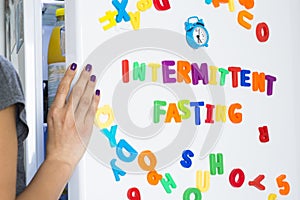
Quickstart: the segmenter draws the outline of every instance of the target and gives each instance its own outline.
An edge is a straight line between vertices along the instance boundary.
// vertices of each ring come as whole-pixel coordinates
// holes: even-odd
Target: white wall
[[[4,55],[5,51],[5,20],[4,9],[5,3],[4,5],[4,0],[0,0],[0,54],[3,55]]]

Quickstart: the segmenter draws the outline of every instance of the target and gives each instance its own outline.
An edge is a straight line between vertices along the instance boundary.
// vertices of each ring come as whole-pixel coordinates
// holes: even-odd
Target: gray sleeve
[[[20,80],[18,75],[13,66],[8,60],[1,56],[0,57],[0,110],[4,109],[12,105],[16,105],[16,121],[17,127],[18,141],[19,143],[24,141],[28,134],[28,128],[26,120],[25,100]]]
[[[16,105],[16,127],[18,142],[18,152],[17,171],[16,190],[16,194],[19,195],[25,189],[26,185],[26,175],[24,165],[24,151],[23,142],[27,136],[29,131],[26,120],[25,100],[21,84],[19,77],[12,64],[6,59],[0,55],[0,110],[4,109],[12,105]]]

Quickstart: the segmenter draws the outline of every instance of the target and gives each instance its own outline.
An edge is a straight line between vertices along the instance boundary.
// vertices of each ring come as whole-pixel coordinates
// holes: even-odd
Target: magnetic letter
[[[261,42],[266,42],[269,38],[269,28],[267,24],[265,23],[259,23],[256,28],[256,33],[257,39]]]
[[[122,63],[122,79],[124,83],[128,83],[129,81],[129,61],[127,60],[123,60]]]
[[[212,0],[205,0],[205,3],[209,5],[210,4],[212,3]]]
[[[241,68],[239,67],[229,67],[228,70],[229,71],[232,73],[232,87],[234,88],[238,87],[238,72],[242,71],[241,70]]]
[[[213,109],[216,107],[214,105],[206,104],[207,112],[207,117],[205,121],[205,123],[214,123],[214,120],[212,119],[213,117]]]
[[[148,67],[152,68],[151,72],[152,70],[152,81],[155,82],[156,82],[158,78],[157,71],[158,68],[162,66],[161,65],[156,63],[150,63],[149,62]]]
[[[259,127],[259,133],[260,131],[259,140],[263,143],[269,142],[269,138],[268,127],[266,126],[262,126],[264,127]]]
[[[238,15],[238,23],[245,28],[249,30],[250,28],[251,30],[252,25],[247,22],[246,22],[244,18],[248,18],[246,19],[251,20],[253,19],[253,14],[252,14],[245,10],[243,10],[239,12]]]
[[[267,81],[267,95],[269,96],[273,94],[273,82],[275,82],[277,80],[276,77],[274,77],[270,75],[266,75],[265,77]]]
[[[209,190],[210,184],[210,175],[209,171],[204,171],[204,179],[203,176],[203,172],[200,170],[196,172],[196,186],[201,192],[205,192]]]
[[[118,13],[117,11],[107,11],[105,16],[104,16],[100,18],[99,17],[99,22],[102,23],[106,21],[110,22],[107,25],[103,26],[103,28],[105,31],[117,25],[117,23],[115,19],[115,18]]]
[[[189,75],[189,74],[191,70],[191,66],[189,62],[185,61],[178,61],[177,64],[177,81],[180,83],[184,81],[188,84],[191,83],[191,79]]]
[[[265,186],[261,184],[262,180],[266,177],[264,175],[260,175],[252,181],[249,181],[249,186],[253,186],[260,190],[265,190]]]
[[[217,79],[216,81],[217,75],[216,76],[218,69],[216,66],[210,66],[210,75],[209,84],[213,85],[217,85]]]
[[[219,68],[218,71],[221,73],[220,78],[220,86],[224,86],[225,85],[226,75],[230,73],[229,72],[228,70],[223,68]]]
[[[230,12],[234,12],[235,8],[234,4],[234,0],[205,0],[206,4],[210,4],[212,2],[215,8],[220,6],[220,3],[228,3],[229,10]]]
[[[268,200],[276,200],[277,196],[276,194],[271,194],[268,196]]]
[[[163,177],[160,181],[164,188],[167,193],[170,194],[171,192],[171,188],[175,189],[177,186],[176,184],[169,173],[167,173],[165,174],[166,178],[165,180]]]
[[[179,101],[178,102],[178,106],[179,110],[184,114],[181,115],[181,119],[186,119],[190,118],[191,113],[190,110],[184,105],[190,105],[190,101],[188,100],[181,100]]]
[[[152,0],[141,0],[137,2],[137,7],[139,11],[143,12],[151,8],[152,6]]]
[[[252,72],[249,70],[241,70],[241,86],[248,87],[252,86],[251,85],[250,83],[246,82],[246,81],[250,80],[250,77],[246,75],[248,75]]]
[[[190,200],[191,198],[192,193],[194,197],[191,199],[196,200],[202,200],[202,195],[199,189],[197,188],[189,188],[187,189],[186,189],[183,195],[183,200]]]
[[[254,0],[239,0],[239,3],[244,6],[245,6],[246,9],[252,9],[254,6]]]
[[[217,170],[218,170],[218,174],[221,175],[224,173],[223,155],[224,154],[219,153],[217,154],[217,158],[216,160],[216,156],[215,154],[211,154],[209,155],[210,165],[210,174],[212,175],[216,175]]]
[[[217,105],[216,108],[216,121],[218,122],[223,121],[221,122],[226,122],[226,110],[227,110],[226,106],[221,105]]]
[[[116,153],[121,160],[125,162],[131,162],[137,157],[138,153],[136,150],[123,139],[121,139],[118,143],[116,150]],[[126,156],[123,151],[124,148],[129,154],[129,156]]]
[[[237,113],[239,112],[235,113],[236,108],[237,109],[241,109],[242,108],[241,104],[237,103],[233,104],[229,107],[228,112],[229,117],[232,123],[241,123],[242,121],[242,113]]]
[[[139,192],[138,188],[130,188],[127,193],[127,196],[129,200],[141,200],[140,190]]]
[[[113,149],[114,146],[115,148],[117,144],[116,143],[116,137],[115,139],[117,129],[117,125],[113,125],[115,126],[112,126],[110,131],[107,129],[105,129],[99,130],[109,139],[110,145]]]
[[[200,111],[200,106],[204,106],[204,102],[190,102],[190,105],[191,107],[195,107],[195,123],[196,125],[200,125],[201,124]]]
[[[160,107],[162,106],[166,106],[167,103],[164,101],[160,101],[156,100],[155,102],[154,100],[154,113],[153,111],[154,119],[154,123],[159,123],[160,121],[160,115],[165,115],[166,113],[166,111],[161,109]]]
[[[141,64],[140,66],[138,62],[134,62],[133,71],[133,79],[136,80],[144,81],[145,80],[146,70],[146,65],[145,63],[141,63]]]
[[[278,177],[276,179],[278,187],[281,188],[279,191],[280,194],[283,195],[288,195],[290,191],[290,186],[288,182],[284,181],[286,179],[286,175],[283,174]]]
[[[194,153],[190,150],[185,150],[184,152],[183,150],[182,156],[183,160],[180,161],[181,166],[185,168],[190,168],[192,164],[192,161],[190,157],[194,157]]]
[[[265,74],[263,73],[253,72],[252,75],[253,82],[252,86],[252,90],[255,91],[265,92]]]
[[[159,11],[163,11],[167,10],[171,8],[169,1],[169,0],[157,0],[153,0],[154,5],[157,10]],[[162,5],[161,2],[161,1],[162,1]]]
[[[173,118],[177,124],[178,123],[181,122],[181,118],[178,111],[177,107],[175,103],[170,103],[168,107],[167,114],[165,120],[166,123],[170,123],[172,119]]]
[[[134,30],[136,30],[140,29],[140,12],[138,11],[134,12],[136,13],[130,12],[128,13],[130,17],[130,21],[132,26]]]
[[[235,10],[234,0],[227,0],[229,1],[228,4],[229,10],[230,12],[234,12]]]
[[[147,175],[147,180],[150,185],[157,185],[160,181],[162,179],[162,175],[157,173],[157,171],[153,170],[154,171],[150,171]]]
[[[128,22],[130,19],[130,17],[126,11],[127,10],[125,10],[128,3],[128,0],[123,0],[120,2],[117,0],[112,0],[112,3],[117,10],[118,11],[118,15],[116,17],[116,22],[119,23],[124,19],[125,22]]]
[[[175,61],[162,61],[162,65],[163,77],[163,83],[174,83],[176,82],[176,78],[170,78],[170,74],[175,74],[176,72],[176,70],[175,69],[171,69],[168,67],[173,66],[175,65]]]
[[[104,106],[97,109],[94,120],[94,124],[98,127],[102,129],[102,128],[106,128],[110,126],[113,122],[114,120],[114,116],[112,108],[108,105],[104,105]],[[101,122],[100,117],[102,115],[107,115],[107,119],[105,123]]]
[[[230,173],[229,180],[230,184],[234,187],[238,188],[242,186],[245,180],[245,175],[243,171],[240,169],[239,168],[232,170],[232,172]],[[236,178],[238,175],[238,179]]]
[[[114,160],[111,160],[110,164],[113,171],[114,177],[115,175],[115,180],[118,181],[120,181],[120,176],[125,176],[126,172],[122,170],[118,167],[116,165],[116,159],[112,159]]]
[[[138,161],[140,168],[144,170],[145,171],[150,171],[154,170],[155,167],[157,163],[156,157],[150,150],[146,150],[146,151],[141,152],[138,157]],[[145,163],[145,158],[146,156],[149,160],[149,164],[148,166],[146,162]]]
[[[199,80],[202,80],[203,84],[206,85],[207,85],[209,81],[207,80],[209,79],[208,72],[208,68],[207,63],[202,63],[200,67],[200,69],[197,63],[194,63],[190,66],[192,66],[192,81],[193,85],[198,85]]]

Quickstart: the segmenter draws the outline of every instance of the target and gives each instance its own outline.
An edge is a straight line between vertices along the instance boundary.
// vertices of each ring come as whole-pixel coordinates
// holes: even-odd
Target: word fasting
[[[126,59],[122,61],[122,81],[128,84],[131,80],[136,81],[145,81],[147,72],[152,74],[152,82],[158,82],[158,74],[162,74],[162,80],[164,84],[168,84],[181,83],[197,85],[201,84],[206,85],[225,86],[230,78],[231,80],[231,87],[236,88],[240,87],[247,88],[251,87],[253,92],[258,92],[265,93],[269,96],[273,95],[274,85],[277,79],[275,76],[269,75],[262,72],[253,71],[235,66],[231,66],[227,68],[220,68],[216,66],[210,66],[206,63],[190,63],[189,61],[181,60],[176,62],[173,60],[164,60],[159,63],[146,63],[144,62],[140,63],[137,61],[133,62],[131,70],[130,67],[130,62]]]
[[[181,123],[182,120],[189,119],[191,115],[190,107],[194,107],[194,111],[195,125],[200,125],[202,124],[200,116],[201,116],[201,111],[206,110],[206,116],[205,123],[213,124],[216,119],[216,122],[221,122],[226,123],[227,113],[231,122],[236,124],[242,122],[242,113],[235,111],[242,108],[242,105],[238,103],[231,104],[228,109],[223,105],[218,105],[206,104],[202,101],[195,102],[191,102],[188,100],[181,100],[177,103],[169,103],[167,111],[162,108],[168,104],[164,101],[160,101],[156,100],[154,102],[154,115],[153,117],[154,123],[160,123],[160,115],[166,115],[164,122],[169,124],[173,118],[176,123]],[[200,108],[205,105],[204,109]],[[214,115],[214,109],[216,110]],[[215,120],[213,119],[215,114]],[[180,115],[179,111],[182,113]]]

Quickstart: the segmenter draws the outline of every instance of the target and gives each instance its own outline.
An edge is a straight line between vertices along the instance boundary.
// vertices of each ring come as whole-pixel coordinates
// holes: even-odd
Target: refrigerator
[[[294,200],[300,198],[299,186],[300,182],[299,136],[297,124],[300,119],[299,112],[298,75],[300,71],[298,66],[300,46],[300,26],[298,22],[300,1],[292,0],[281,3],[268,0],[263,1],[245,0],[194,0],[186,1],[154,0],[70,1],[66,0],[65,4],[66,22],[66,63],[76,62],[82,70],[87,63],[93,65],[93,72],[97,77],[97,86],[101,91],[101,98],[95,118],[92,136],[86,153],[78,165],[68,184],[68,198],[72,200],[116,199],[143,200],[158,199],[162,200],[181,199],[185,200],[242,199]],[[27,152],[38,166],[41,159],[43,138],[39,136],[33,140]],[[32,123],[41,130],[41,120]],[[36,5],[35,12],[42,8],[32,1]],[[36,105],[41,105],[43,101],[37,101]]]

